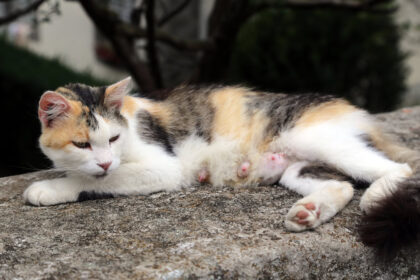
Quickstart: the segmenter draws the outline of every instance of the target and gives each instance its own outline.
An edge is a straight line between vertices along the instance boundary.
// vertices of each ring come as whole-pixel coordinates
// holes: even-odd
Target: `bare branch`
[[[148,58],[149,66],[153,75],[158,88],[162,88],[163,84],[162,77],[160,69],[158,56],[156,50],[155,26],[155,0],[146,0],[146,15],[147,41],[146,50]]]
[[[42,3],[46,1],[47,0],[39,0],[35,1],[26,7],[21,9],[18,9],[6,16],[2,18],[0,18],[0,25],[12,22],[13,21],[20,17],[38,9]]]
[[[238,32],[249,16],[249,10],[252,9],[250,4],[251,0],[216,0],[212,11],[209,18],[209,23],[208,34],[211,44],[211,48],[205,49],[199,59],[198,65],[191,77],[189,81],[195,83],[207,83],[220,82],[225,76]]]
[[[172,11],[168,13],[168,14],[164,16],[159,20],[157,25],[160,27],[167,23],[168,22],[174,17],[184,10],[189,4],[192,1],[190,0],[186,0],[184,1]]]
[[[208,40],[188,40],[182,39],[175,37],[164,31],[159,29],[155,31],[155,36],[156,40],[174,48],[178,50],[187,51],[199,51],[204,50],[211,49],[213,46],[212,42]],[[132,38],[147,38],[147,34],[146,30],[129,24],[121,23],[116,27],[118,31]]]
[[[114,32],[119,33],[123,36],[126,36],[132,39],[139,38],[147,38],[147,31],[137,26],[132,24],[126,23],[120,20],[116,14],[108,9],[102,4],[99,3],[95,5],[100,8],[100,13],[97,17],[101,19],[101,22],[107,22],[107,28],[109,32]],[[199,51],[212,49],[213,45],[212,41],[200,40],[185,40],[174,36],[162,30],[156,29],[155,32],[155,36],[156,40],[165,44],[178,50],[185,51]],[[86,0],[80,0],[80,4],[86,2]],[[94,0],[91,1],[95,2]]]
[[[145,11],[144,5],[145,7],[145,1],[142,1],[139,6],[134,8],[132,11],[130,16],[131,20],[131,24],[135,25],[139,25],[140,24],[140,20],[142,16],[143,13],[144,15],[144,9]]]
[[[147,65],[140,60],[131,40],[122,34],[118,32],[117,26],[121,23],[121,21],[116,14],[108,9],[104,4],[94,0],[78,0],[87,14],[91,19],[95,25],[111,42],[115,50],[123,61],[139,86],[143,91],[148,92],[155,90],[155,83]]]

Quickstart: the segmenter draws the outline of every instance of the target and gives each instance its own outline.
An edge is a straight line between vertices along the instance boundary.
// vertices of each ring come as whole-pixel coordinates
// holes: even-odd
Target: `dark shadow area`
[[[73,82],[80,82],[90,84],[106,84],[106,82],[97,80],[88,75],[76,73],[63,65],[57,60],[49,60],[12,45],[1,39],[0,40],[0,102],[1,106],[0,115],[2,131],[0,139],[0,152],[1,156],[0,167],[0,176],[5,176],[29,172],[49,167],[50,163],[42,154],[38,146],[38,138],[40,134],[40,126],[37,113],[38,101],[43,92],[47,90],[53,90],[62,85]]]

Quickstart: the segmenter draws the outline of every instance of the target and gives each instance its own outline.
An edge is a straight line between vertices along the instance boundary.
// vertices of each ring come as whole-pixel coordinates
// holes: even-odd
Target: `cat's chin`
[[[105,173],[93,175],[94,178],[97,179],[101,179],[106,177],[110,174],[107,172],[103,172]]]

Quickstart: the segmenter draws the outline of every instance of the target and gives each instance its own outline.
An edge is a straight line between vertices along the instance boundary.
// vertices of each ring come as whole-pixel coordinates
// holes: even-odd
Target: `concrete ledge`
[[[22,192],[31,181],[57,176],[50,172],[40,172],[0,179],[0,279],[174,279],[194,279],[199,278],[222,279],[240,278],[263,279],[418,279],[420,274],[420,248],[413,248],[386,266],[376,263],[370,250],[358,242],[355,230],[361,214],[357,204],[362,191],[357,191],[355,198],[348,207],[330,222],[313,231],[296,234],[285,231],[283,220],[288,208],[300,197],[280,187],[238,188],[212,188],[208,186],[198,187],[175,193],[159,193],[146,197],[142,196],[92,201],[48,207],[34,207],[23,204]],[[387,129],[412,148],[420,150],[420,106],[378,116],[379,121],[385,124]]]

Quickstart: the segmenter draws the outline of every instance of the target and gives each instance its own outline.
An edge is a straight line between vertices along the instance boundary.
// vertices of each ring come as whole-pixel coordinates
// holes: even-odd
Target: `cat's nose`
[[[98,163],[97,165],[101,167],[103,169],[105,170],[103,171],[107,171],[108,169],[112,163],[111,160],[110,162]]]

